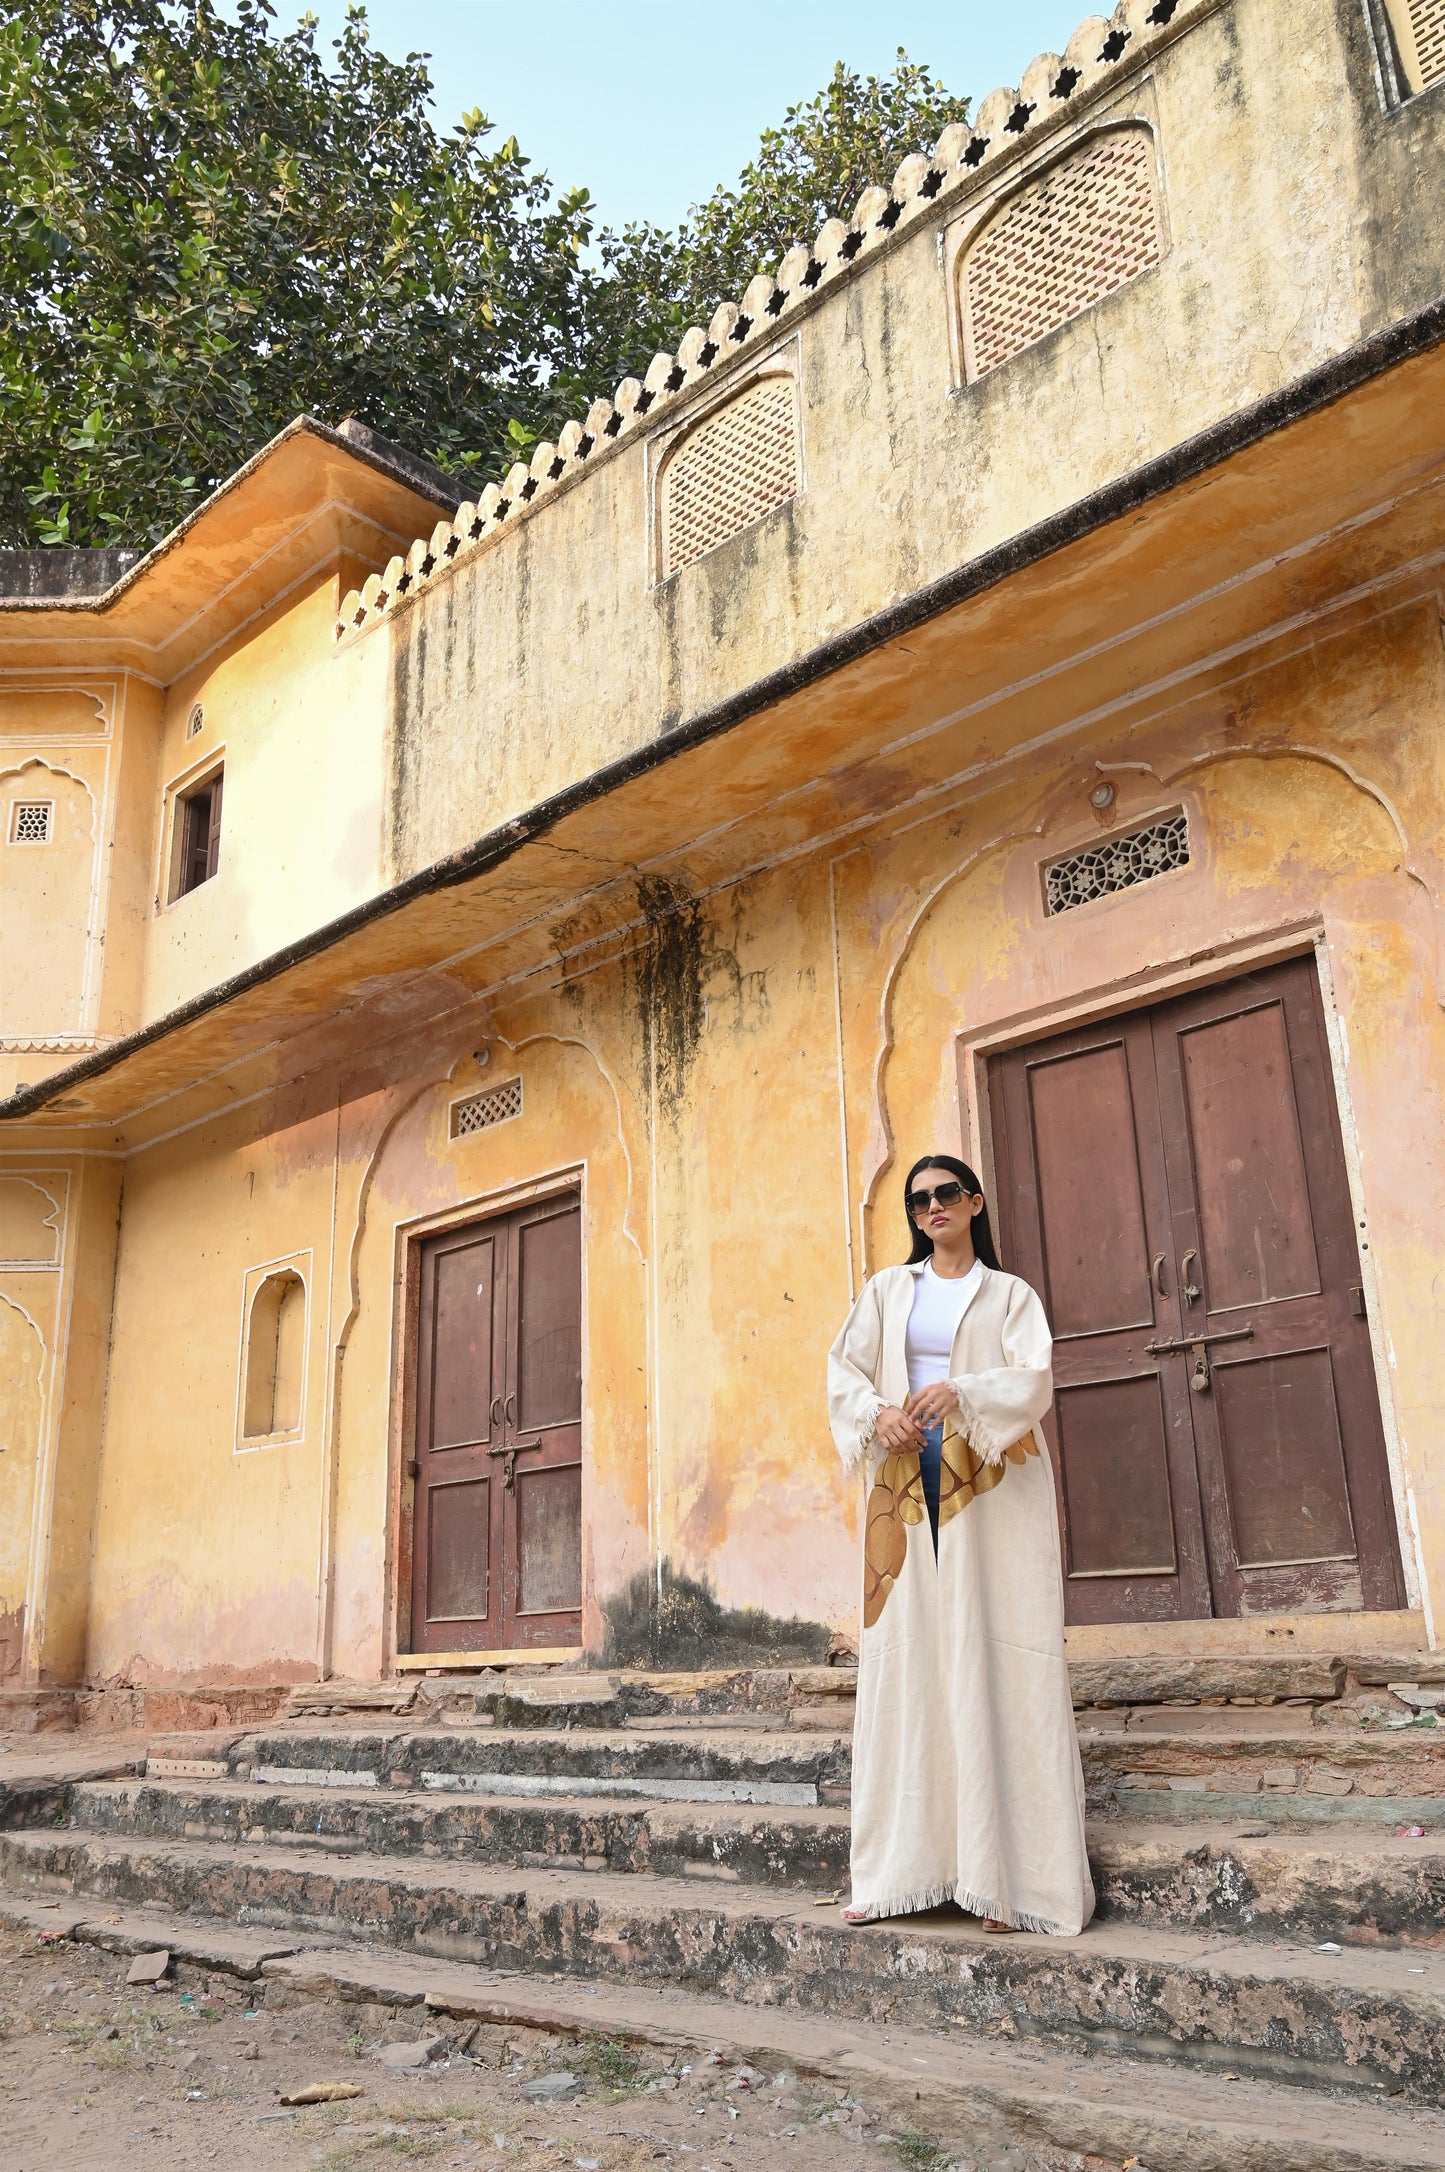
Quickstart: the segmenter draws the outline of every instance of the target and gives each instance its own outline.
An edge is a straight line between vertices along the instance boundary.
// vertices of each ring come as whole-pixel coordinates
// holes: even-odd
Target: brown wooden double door
[[[1056,1399],[1048,1430],[1064,1532],[1068,1619],[1085,1622],[1397,1607],[1404,1599],[1355,1235],[1315,967],[1303,958],[1004,1055],[991,1064],[990,1087],[1005,1262],[1040,1289],[1054,1328]]]
[[[581,1626],[581,1218],[579,1197],[573,1192],[438,1235],[422,1245],[416,1404],[412,1650],[473,1651],[577,1644]]]

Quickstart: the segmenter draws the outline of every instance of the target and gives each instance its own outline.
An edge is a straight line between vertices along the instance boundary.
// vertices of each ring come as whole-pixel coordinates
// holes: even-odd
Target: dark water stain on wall
[[[732,1666],[780,1666],[822,1664],[827,1658],[832,1632],[826,1624],[776,1617],[758,1608],[734,1609],[721,1605],[708,1584],[676,1571],[664,1560],[659,1580],[650,1569],[641,1571],[602,1608],[607,1627],[604,1664],[620,1666],[638,1665],[693,1670]]]
[[[675,1115],[686,1095],[688,1076],[704,1031],[705,1009],[703,992],[707,945],[702,910],[697,902],[663,876],[646,875],[639,878],[636,892],[647,930],[635,964],[643,1029],[644,1086],[666,1112]]]

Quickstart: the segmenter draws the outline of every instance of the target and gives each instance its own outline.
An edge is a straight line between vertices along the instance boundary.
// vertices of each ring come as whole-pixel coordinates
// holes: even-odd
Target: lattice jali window
[[[521,1077],[513,1077],[485,1091],[452,1104],[450,1114],[450,1134],[453,1139],[464,1137],[521,1114],[523,1102],[523,1086]]]
[[[1405,91],[1411,96],[1445,79],[1445,0],[1385,0]]]
[[[778,373],[761,377],[729,403],[696,425],[669,456],[661,475],[661,569],[664,577],[686,566],[795,495],[800,486],[796,387],[792,375]]]
[[[979,377],[1135,278],[1159,259],[1162,245],[1151,136],[1143,127],[1129,127],[1101,134],[1006,202],[964,257],[961,296],[969,376]]]
[[[1181,809],[1137,831],[1114,837],[1049,864],[1044,868],[1045,910],[1050,917],[1189,864],[1190,850],[1186,815]]]
[[[12,803],[9,832],[9,842],[17,844],[42,844],[50,842],[53,834],[54,802],[50,801],[31,802],[18,800]]]

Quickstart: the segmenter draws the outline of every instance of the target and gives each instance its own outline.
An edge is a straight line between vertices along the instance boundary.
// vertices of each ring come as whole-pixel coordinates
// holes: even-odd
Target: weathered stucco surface
[[[650,579],[655,435],[638,429],[608,459],[359,638],[391,644],[393,741],[387,839],[388,871],[401,877],[802,655],[819,643],[1283,385],[1366,334],[1430,302],[1445,288],[1445,225],[1424,208],[1438,199],[1445,116],[1436,97],[1384,114],[1362,8],[1350,0],[1237,0],[1213,11],[1024,162],[982,168],[975,189],[951,195],[776,334],[777,351],[797,357],[805,480],[798,496],[670,580]],[[972,233],[1024,178],[1100,128],[1141,121],[1155,141],[1165,246],[1154,268],[974,383],[957,385],[948,336],[956,295],[943,270],[955,226]],[[710,381],[690,397],[704,411],[721,387]]]
[[[6,1083],[43,1077],[95,1042],[155,1021],[295,943],[301,951],[7,1123],[0,1148],[0,1396],[0,1666],[51,1679],[268,1679],[381,1671],[408,1642],[416,1243],[429,1231],[569,1182],[584,1196],[583,1642],[596,1658],[636,1593],[669,1574],[814,1636],[853,1625],[859,1502],[841,1480],[821,1410],[821,1356],[862,1277],[901,1251],[900,1169],[934,1145],[991,1164],[984,1071],[989,1050],[1289,954],[1320,959],[1411,1605],[1444,1611],[1445,987],[1438,914],[1445,897],[1445,664],[1437,570],[1445,539],[1445,369],[1431,344],[1072,531],[911,627],[751,698],[755,683],[1445,293],[1441,93],[1383,110],[1362,8],[1241,0],[1202,10],[1079,125],[1139,121],[1157,141],[1166,248],[1154,268],[977,382],[958,387],[949,334],[952,240],[1031,171],[1027,157],[991,167],[777,327],[801,387],[803,490],[670,580],[652,579],[649,429],[373,622],[332,638],[339,597],[397,546],[404,495],[366,497],[308,541],[286,530],[278,474],[299,488],[294,444],[257,472],[218,542],[182,541],[171,570],[190,610],[248,580],[249,616],[181,643],[182,612],[80,630],[48,605],[0,622],[18,661],[0,696],[0,788],[12,795],[46,767],[93,824],[10,892],[0,965]],[[286,1439],[246,1446],[238,1417],[247,1295],[280,1262],[307,1288],[303,1412]],[[1043,913],[1042,862],[1181,806],[1190,818],[1189,866],[1052,920]],[[174,790],[225,750],[221,871],[188,897],[157,906]],[[594,792],[593,772],[738,695],[737,722]],[[513,1074],[526,1086],[518,1118],[454,1141],[451,1101]],[[352,483],[318,467],[307,521]],[[421,872],[522,815],[472,859]],[[385,883],[416,877],[413,890],[366,917]],[[574,785],[575,801],[545,820],[527,811]]]

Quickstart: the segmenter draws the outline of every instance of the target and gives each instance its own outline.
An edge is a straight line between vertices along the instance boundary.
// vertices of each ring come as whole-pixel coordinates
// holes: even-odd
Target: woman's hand
[[[936,1382],[926,1386],[909,1396],[907,1406],[908,1414],[917,1425],[926,1427],[943,1421],[958,1414],[957,1398],[947,1382]]]
[[[912,1419],[897,1407],[885,1405],[879,1410],[875,1424],[875,1440],[889,1454],[917,1451],[920,1445],[920,1436]]]

